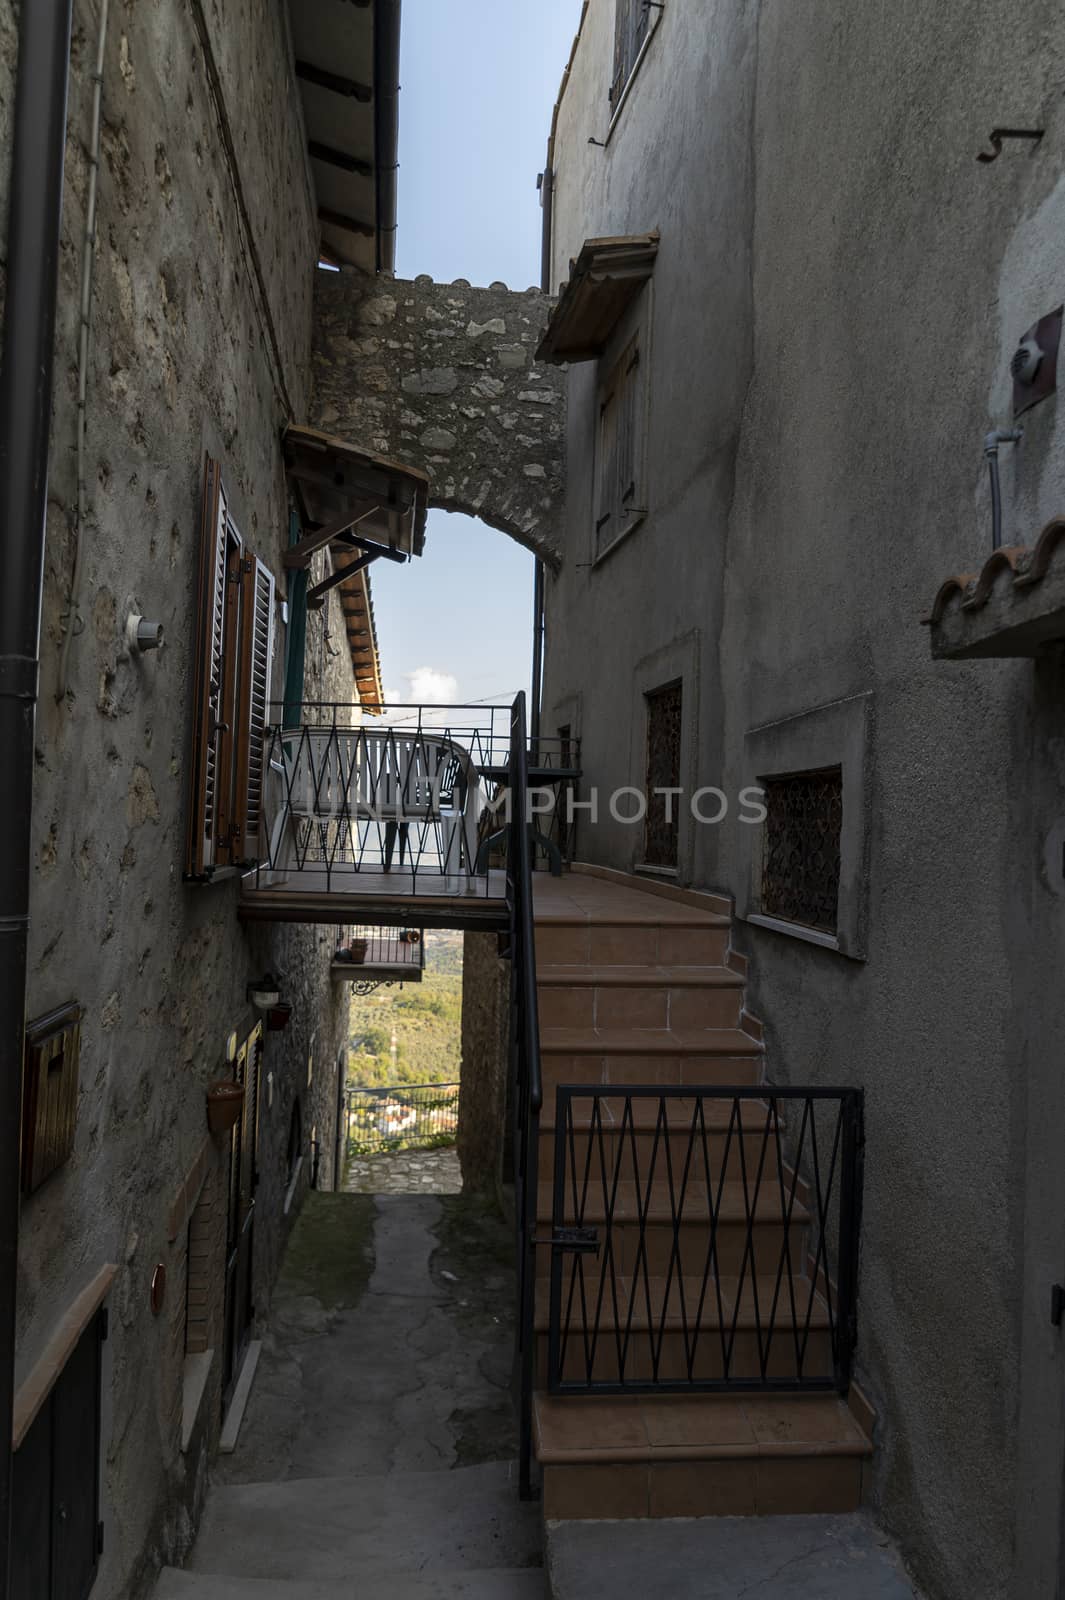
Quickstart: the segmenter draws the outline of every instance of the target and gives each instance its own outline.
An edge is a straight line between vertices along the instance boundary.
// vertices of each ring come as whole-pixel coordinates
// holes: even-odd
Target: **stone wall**
[[[87,428],[88,519],[81,531],[81,571],[66,693],[56,698],[73,560],[78,311],[97,9],[91,0],[76,0],[68,123],[35,780],[27,1014],[32,1018],[72,999],[83,1005],[80,1099],[73,1156],[22,1208],[18,1290],[18,1382],[24,1378],[71,1301],[105,1262],[117,1263],[106,1374],[103,1561],[97,1591],[121,1600],[150,1588],[156,1566],[189,1546],[219,1405],[184,1458],[176,1445],[184,1355],[170,1320],[181,1315],[181,1247],[170,1236],[172,1206],[204,1143],[206,1084],[227,1074],[227,1037],[247,1037],[258,1018],[245,997],[249,978],[279,970],[294,1014],[287,1032],[267,1035],[264,1065],[274,1092],[261,1113],[254,1298],[262,1314],[291,1220],[283,1211],[290,1107],[299,1094],[306,1142],[316,1126],[330,1180],[337,1052],[347,1035],[347,995],[329,981],[330,932],[297,928],[243,930],[237,919],[238,881],[184,885],[182,870],[196,616],[195,590],[204,450],[222,461],[237,526],[279,579],[273,687],[278,694],[285,657],[283,550],[288,538],[288,499],[279,439],[286,420],[308,417],[311,317],[317,231],[282,7],[261,0],[112,2],[106,58]],[[308,624],[308,695],[340,700],[353,693],[339,600],[334,597]],[[11,4],[0,0],[0,135],[7,132],[17,34]],[[163,623],[166,643],[157,654],[130,656],[123,635],[131,609]],[[158,1262],[173,1268],[165,1312],[153,1317],[148,1290]],[[7,160],[0,164],[0,218],[6,217]]]
[[[566,383],[560,369],[533,365],[533,356],[554,302],[534,288],[519,294],[499,284],[477,289],[464,280],[442,285],[423,275],[412,282],[368,278],[353,270],[319,273],[315,297],[314,412],[318,427],[430,473],[432,506],[479,517],[556,565],[561,547]]]
[[[499,958],[497,934],[467,932],[464,938],[462,1032],[459,1115],[457,1144],[465,1191],[499,1192],[504,1170],[507,1115],[506,1091],[509,1029],[509,963]]]

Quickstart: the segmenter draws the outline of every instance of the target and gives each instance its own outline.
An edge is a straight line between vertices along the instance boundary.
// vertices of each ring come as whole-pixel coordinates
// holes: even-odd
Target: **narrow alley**
[[[463,1600],[539,1600],[545,1595],[538,1511],[520,1503],[515,1489],[515,1410],[509,1393],[514,1302],[511,1233],[493,1209],[459,1196],[310,1195],[292,1237],[276,1290],[255,1383],[235,1453],[220,1458],[207,1512],[187,1570],[164,1572],[156,1595],[163,1600],[339,1600],[354,1593],[376,1600],[463,1596]]]

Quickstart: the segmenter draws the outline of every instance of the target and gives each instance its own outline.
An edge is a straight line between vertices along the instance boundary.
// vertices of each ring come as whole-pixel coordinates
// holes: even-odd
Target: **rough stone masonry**
[[[499,283],[475,289],[465,279],[442,285],[425,276],[407,282],[346,271],[317,274],[314,341],[314,414],[319,428],[430,473],[432,506],[476,516],[520,541],[555,568],[562,554],[566,371],[534,364],[534,353],[555,301],[534,288],[518,293]]]

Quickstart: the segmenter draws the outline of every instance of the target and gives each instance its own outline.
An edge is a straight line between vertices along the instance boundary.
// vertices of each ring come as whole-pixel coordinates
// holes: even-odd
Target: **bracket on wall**
[[[988,138],[993,150],[979,152],[976,158],[978,162],[986,164],[994,162],[1001,153],[1003,141],[1008,139],[1029,141],[1036,145],[1043,139],[1045,130],[1019,129],[999,127],[992,130]]]

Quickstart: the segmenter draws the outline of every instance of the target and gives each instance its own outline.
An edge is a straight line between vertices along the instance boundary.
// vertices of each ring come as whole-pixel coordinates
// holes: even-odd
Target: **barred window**
[[[762,913],[833,935],[837,932],[840,878],[842,815],[842,769],[838,766],[811,771],[761,778],[767,814],[765,825],[761,905]]]
[[[680,782],[682,727],[682,684],[678,681],[646,694],[647,718],[646,815],[644,865],[676,870],[679,858],[679,807],[677,794],[668,795],[663,791],[679,789]]]
[[[616,0],[614,65],[610,95],[610,106],[616,109],[649,32],[652,16],[652,7],[647,0]]]

